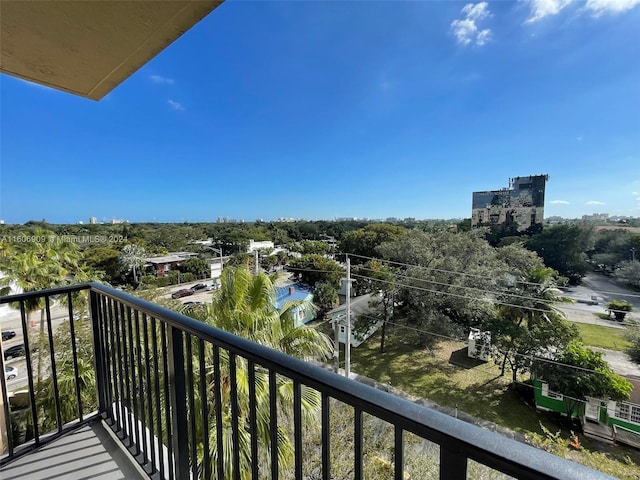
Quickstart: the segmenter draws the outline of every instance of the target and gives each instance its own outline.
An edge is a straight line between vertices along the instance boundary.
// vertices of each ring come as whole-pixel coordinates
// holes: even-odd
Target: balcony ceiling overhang
[[[223,0],[210,0],[142,1],[134,0],[50,1],[1,0],[0,5],[0,71],[13,76],[92,99],[99,100],[150,60],[219,5]]]

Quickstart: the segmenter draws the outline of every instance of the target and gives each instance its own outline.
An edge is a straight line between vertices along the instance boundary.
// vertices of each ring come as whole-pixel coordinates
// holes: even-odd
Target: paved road
[[[210,303],[213,295],[215,291],[210,291],[200,290],[192,295],[179,298],[177,300],[184,304],[186,302],[195,302]],[[185,284],[174,286],[169,287],[164,295],[161,295],[165,298],[171,298],[171,294],[180,290],[184,289],[188,289],[199,283],[202,283],[206,285],[211,285],[211,280],[201,280],[203,281],[192,282]]]
[[[634,291],[617,282],[614,278],[594,273],[589,273],[583,280],[584,287],[593,291],[606,302],[616,299],[620,299],[625,300],[634,305],[634,310],[640,311],[640,293]]]
[[[606,303],[614,299],[625,299],[634,305],[634,311],[627,315],[625,323],[629,320],[640,321],[640,294],[631,290],[620,284],[613,278],[598,274],[590,273],[583,280],[583,284],[575,287],[571,287],[565,290],[563,295],[572,299],[578,303],[570,305],[560,304],[556,305],[570,316],[569,320],[585,323],[605,324],[612,327],[624,328],[619,323],[613,320],[609,321],[598,318],[595,314],[606,313]],[[595,300],[598,305],[591,305],[587,303]]]
[[[625,325],[613,320],[604,320],[594,314],[601,313],[606,313],[606,303],[613,299],[625,299],[634,305],[634,312],[628,315],[624,322],[626,325],[628,319],[640,319],[640,295],[618,283],[613,278],[602,275],[590,273],[584,278],[582,285],[570,288],[564,295],[578,302],[589,302],[594,296],[598,305],[589,305],[585,303],[576,303],[571,305],[563,304],[556,305],[565,312],[568,320],[575,322],[597,324],[615,328],[624,329]],[[640,378],[640,366],[633,362],[627,354],[623,352],[615,351],[592,347],[595,351],[600,351],[616,373],[634,378]]]
[[[9,340],[2,341],[2,349],[5,350],[10,347],[24,342],[20,315],[19,311],[14,310],[0,318],[0,326],[2,330],[11,330],[16,332],[16,336]],[[28,385],[27,372],[25,357],[12,358],[4,362],[18,369],[18,377],[11,380],[7,380],[7,387],[9,392],[22,389]],[[68,307],[53,305],[50,310],[51,311],[52,327],[54,332],[60,324],[68,320]],[[31,318],[35,327],[28,323],[28,328],[33,329],[39,329],[40,321],[40,311],[32,313]],[[32,354],[32,361],[37,362],[37,354]]]
[[[7,388],[9,392],[16,390],[19,390],[28,385],[26,362],[23,356],[19,358],[13,359],[4,362],[6,365],[10,365],[18,369],[18,375],[15,379],[7,380]]]

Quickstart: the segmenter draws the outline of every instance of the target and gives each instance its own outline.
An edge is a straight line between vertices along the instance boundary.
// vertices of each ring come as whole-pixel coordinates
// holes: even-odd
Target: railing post
[[[468,461],[467,457],[459,452],[457,447],[452,445],[442,444],[440,446],[440,480],[467,480],[467,465]]]
[[[172,436],[171,440],[173,448],[175,475],[176,480],[190,479],[189,462],[189,441],[187,427],[187,419],[184,352],[183,332],[178,328],[169,325],[168,346],[168,362],[171,398],[171,412],[166,413],[171,415],[172,427]]]
[[[99,303],[99,297],[98,293],[90,289],[89,291],[90,301],[90,314],[92,319],[93,335],[93,342],[95,363],[97,392],[99,413],[104,414],[109,411],[107,404],[107,384],[106,365],[105,360],[108,353],[106,339],[104,339],[103,330],[102,313]]]

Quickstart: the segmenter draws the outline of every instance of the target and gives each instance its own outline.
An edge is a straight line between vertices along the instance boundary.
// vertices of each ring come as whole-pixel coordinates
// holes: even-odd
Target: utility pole
[[[254,271],[255,275],[258,275],[259,271],[259,259],[258,250],[255,250],[254,253],[254,259],[255,267]]]
[[[351,292],[350,263],[350,259],[347,255],[346,260],[346,327],[345,350],[345,375],[348,379],[350,376],[350,347],[351,325]]]
[[[209,246],[205,248],[208,248],[215,252],[213,253],[218,253],[220,261],[219,260],[220,266],[220,281],[221,281],[223,266],[223,252],[221,247],[220,249],[210,246]]]
[[[4,403],[4,395],[0,395],[0,454],[6,453],[8,448],[8,433],[6,427],[6,423]],[[2,345],[2,340],[0,336],[0,349],[4,352]],[[8,407],[6,411],[9,411]]]
[[[333,325],[334,331],[334,352],[333,356],[334,370],[335,373],[339,373],[339,358],[340,348],[339,344],[340,342],[339,333],[341,317],[337,317]]]
[[[635,261],[635,247],[633,247],[629,250],[631,250],[632,257],[632,261]]]

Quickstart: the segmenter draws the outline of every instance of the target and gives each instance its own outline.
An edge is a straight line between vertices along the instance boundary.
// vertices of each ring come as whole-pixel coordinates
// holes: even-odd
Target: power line
[[[391,264],[408,267],[417,268],[451,274],[467,276],[471,277],[489,279],[494,279],[494,276],[487,275],[473,274],[462,272],[437,268],[405,263],[379,258],[350,253],[344,253],[348,256],[352,256],[369,260],[374,260]],[[640,294],[626,294],[614,292],[599,291],[594,289],[594,293],[600,293],[609,295],[628,296],[626,297],[640,298]],[[514,280],[515,283],[518,283],[545,287],[546,285],[542,283],[523,281],[525,280]]]
[[[393,272],[388,272],[392,275],[410,280],[413,280],[430,283],[437,285],[446,286],[456,288],[476,290],[497,295],[506,295],[514,297],[543,303],[550,300],[538,297],[531,297],[509,292],[498,292],[478,287],[463,285],[456,285],[444,282],[440,282],[433,280],[420,278]],[[372,272],[376,272],[376,270],[360,266],[359,269],[368,270]],[[370,277],[374,280],[377,280],[373,277]]]
[[[536,297],[530,297],[514,293],[506,292],[498,292],[477,287],[451,284],[444,282],[439,282],[427,279],[423,279],[393,272],[389,272],[390,275],[394,275],[398,277],[402,277],[408,280],[412,280],[430,283],[454,288],[476,290],[497,295],[505,295],[533,301],[539,304],[547,305],[552,309],[564,308],[569,310],[578,311],[585,311],[578,308],[573,308],[563,304],[560,306],[555,304],[562,302]],[[536,310],[548,312],[549,310],[542,310],[523,305],[516,306],[521,309]],[[374,281],[386,281],[372,276],[363,275],[359,277],[372,279]],[[627,311],[612,309],[606,309],[613,313],[629,313]],[[450,292],[438,290],[434,291],[444,295],[456,295]],[[507,306],[514,306],[495,299],[493,302]],[[407,288],[420,288],[417,286],[399,284]],[[622,325],[636,325],[633,323],[618,323]],[[363,268],[374,272],[376,271],[372,269]],[[475,297],[466,297],[464,298],[475,299]],[[359,276],[357,273],[351,276]]]
[[[378,279],[374,279],[377,281],[393,285],[427,292],[431,293],[444,295],[471,300],[478,300],[478,298],[465,295],[442,291],[429,289],[427,288],[384,280]],[[492,300],[493,303],[501,305],[546,313],[550,311],[532,307],[526,307],[497,300]],[[352,274],[352,277],[356,277],[369,279],[372,277],[356,274]]]
[[[490,279],[494,279],[496,277],[487,275],[473,274],[437,268],[405,263],[384,259],[374,257],[370,257],[351,253],[344,254],[348,256],[353,256],[365,259],[378,261],[401,266],[416,268],[435,271],[439,272],[478,278]],[[513,280],[517,283],[520,283],[541,286],[545,285],[543,284],[533,282],[529,282],[522,280]]]
[[[528,297],[506,292],[497,292],[479,289],[479,287],[463,286],[431,281],[426,279],[420,279],[416,277],[411,277],[400,274],[389,272],[391,274],[405,277],[411,279],[433,283],[454,288],[471,289],[479,290],[500,295],[512,295],[517,297],[536,301],[551,307],[560,308],[576,311],[585,311],[565,305],[559,306],[555,306],[552,301],[533,297]],[[411,288],[431,293],[457,297],[472,300],[478,300],[478,298],[440,290],[434,290],[409,284],[393,282],[365,275],[353,274],[351,276],[385,283],[406,288]],[[516,308],[524,310],[536,311],[549,314],[549,310],[504,302],[497,299],[492,299],[491,302],[495,304]],[[336,274],[341,272],[306,268],[287,267],[287,269],[300,272],[323,273],[331,273]],[[635,326],[635,323],[623,322],[618,322],[618,325]],[[611,312],[630,313],[625,311],[608,309]],[[533,283],[533,285],[543,285]]]
[[[392,285],[437,294],[472,300],[478,300],[478,297],[473,297],[440,290],[434,290],[414,285],[402,283],[393,282],[365,275],[353,274],[350,276],[381,282]],[[480,290],[499,295],[511,295],[535,301],[553,308],[570,310],[580,312],[584,312],[584,310],[566,305],[554,305],[552,301],[533,297],[521,296],[517,294],[512,294],[508,292],[495,292],[494,291]],[[514,304],[501,301],[497,299],[484,299],[498,305],[516,308],[523,310],[536,311],[543,313],[549,313],[549,309],[544,309],[528,306]],[[388,272],[391,274],[405,277],[409,279],[434,283],[454,288],[479,289],[479,287],[463,286],[444,283],[433,282],[430,280],[407,276],[392,272]],[[313,269],[307,269],[291,267],[287,267],[288,269],[302,272],[323,273],[340,273],[336,271]],[[617,325],[628,326],[638,326],[634,323],[626,322],[618,322]],[[624,313],[630,313],[625,311],[619,310],[607,309],[613,313],[619,312]],[[543,285],[534,283],[533,285]]]
[[[342,274],[345,272],[341,272],[336,270],[322,270],[316,269],[302,268],[292,267],[286,266],[285,268],[288,270],[299,272],[308,272],[323,273]]]
[[[449,337],[445,335],[438,334],[395,323],[387,320],[387,324],[398,326],[398,327],[425,333],[468,345],[468,343],[454,337]],[[601,374],[603,373],[581,367],[561,363],[561,362],[554,361],[552,362],[566,367],[573,368],[595,374]],[[570,396],[560,392],[552,392],[563,395],[563,397],[582,403],[588,403],[584,400]],[[475,368],[474,371],[479,372],[487,376],[494,376],[494,373],[488,371],[488,369],[479,368]],[[511,383],[513,383],[531,388],[535,390],[537,388],[533,385],[515,380],[517,381]],[[366,318],[376,319],[376,317],[368,317]],[[552,361],[548,359],[543,359],[547,361]]]
[[[513,352],[510,353],[496,348],[495,351],[503,355],[511,355],[528,359],[532,362],[537,361],[558,365],[563,367],[570,368],[590,373],[603,375],[604,373],[596,370],[564,363],[559,361],[543,357]],[[462,343],[468,346],[469,342],[463,339],[458,338],[442,334],[397,323],[387,319],[385,323],[425,334],[442,338],[453,341]],[[365,314],[361,314],[358,318],[367,318],[373,320],[384,321],[383,318],[369,316]]]

